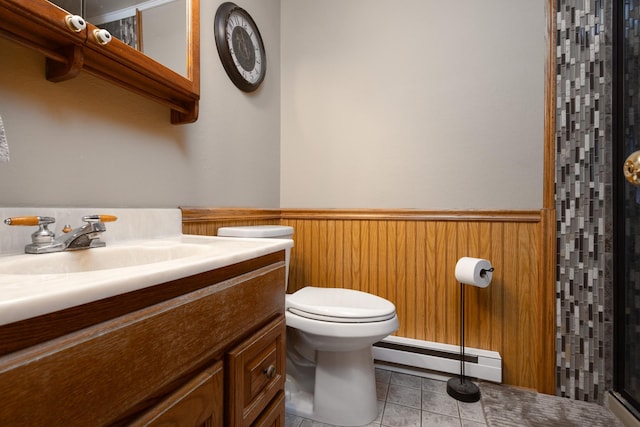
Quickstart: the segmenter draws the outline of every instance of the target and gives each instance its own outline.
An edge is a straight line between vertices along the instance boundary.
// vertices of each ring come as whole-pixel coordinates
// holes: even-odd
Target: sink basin
[[[168,261],[199,255],[213,252],[211,245],[186,244],[166,244],[146,245],[142,244],[110,247],[37,255],[22,255],[9,259],[0,259],[0,274],[32,275],[51,274],[64,274],[86,272],[135,266]]]

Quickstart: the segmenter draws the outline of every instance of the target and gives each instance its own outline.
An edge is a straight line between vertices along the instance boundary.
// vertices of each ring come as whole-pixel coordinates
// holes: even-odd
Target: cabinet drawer
[[[197,427],[201,426],[222,427],[223,403],[223,373],[222,362],[218,362],[204,371],[172,394],[131,424],[132,427],[149,426],[158,427],[163,426]]]
[[[258,418],[252,425],[252,427],[285,427],[285,415],[284,396],[284,392],[281,391],[262,414]]]
[[[284,389],[285,373],[285,336],[286,332],[284,320],[281,318],[270,323],[248,339],[228,353],[226,363],[229,377],[227,395],[231,397],[227,408],[227,418],[229,426],[247,426],[251,425],[278,393]]]

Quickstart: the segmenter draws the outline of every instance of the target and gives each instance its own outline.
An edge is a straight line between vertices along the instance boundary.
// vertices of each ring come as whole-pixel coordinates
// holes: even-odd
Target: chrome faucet
[[[62,235],[55,239],[54,242],[61,244],[63,248],[62,250],[75,250],[102,247],[106,245],[100,238],[102,232],[106,231],[106,227],[99,215],[93,215],[89,216],[85,216],[81,219],[87,223]]]
[[[48,225],[55,222],[55,218],[51,217],[39,217],[39,216],[6,218],[4,222],[8,225],[38,225],[38,230],[31,235],[32,243],[25,246],[25,253],[34,254],[39,254],[104,247],[106,244],[100,238],[102,232],[107,231],[104,222],[110,222],[115,221],[117,217],[110,215],[91,215],[81,218],[86,224],[74,229],[67,231],[67,227],[62,230],[66,232],[58,237],[48,229]]]

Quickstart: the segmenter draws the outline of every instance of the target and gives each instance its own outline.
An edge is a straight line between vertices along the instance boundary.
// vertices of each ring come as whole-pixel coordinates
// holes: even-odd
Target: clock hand
[[[236,34],[236,40],[238,47],[238,56],[242,56],[246,59],[246,51],[244,39],[243,35],[241,31],[237,31]]]
[[[250,55],[249,56],[249,51],[246,40],[244,32],[241,32],[242,42],[243,51],[245,59],[248,59]]]

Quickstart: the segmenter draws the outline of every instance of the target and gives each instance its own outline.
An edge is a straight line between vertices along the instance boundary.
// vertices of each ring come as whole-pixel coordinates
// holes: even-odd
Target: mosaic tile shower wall
[[[556,121],[556,208],[558,215],[557,234],[556,329],[556,378],[557,394],[580,400],[603,402],[604,392],[612,387],[612,313],[611,302],[612,280],[606,272],[612,258],[609,237],[611,216],[606,210],[611,208],[610,152],[611,130],[610,66],[611,47],[607,41],[611,22],[611,5],[602,0],[557,0],[557,18],[556,49],[557,54]]]

